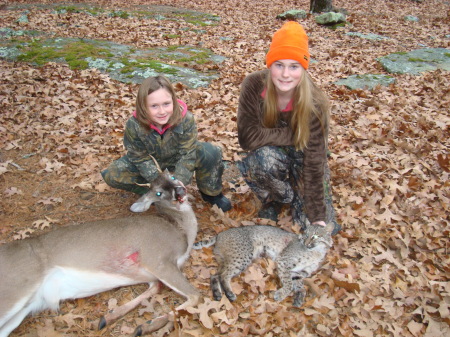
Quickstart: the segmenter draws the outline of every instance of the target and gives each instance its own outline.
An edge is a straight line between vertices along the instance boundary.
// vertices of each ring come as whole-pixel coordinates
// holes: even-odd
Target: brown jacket
[[[284,126],[281,122],[279,127],[271,128],[267,128],[262,125],[263,113],[263,98],[261,95],[264,89],[268,69],[256,72],[247,76],[242,84],[238,110],[237,122],[238,128],[238,139],[242,148],[247,151],[251,151],[263,146],[293,146],[293,133],[290,126]],[[326,158],[326,144],[321,125],[317,117],[313,117],[311,121],[310,130],[310,137],[307,147],[303,150],[304,156],[303,183],[304,181],[304,195],[306,214],[310,222],[321,221],[326,221],[326,211],[324,199],[324,166]],[[283,120],[289,121],[292,111],[281,112]]]

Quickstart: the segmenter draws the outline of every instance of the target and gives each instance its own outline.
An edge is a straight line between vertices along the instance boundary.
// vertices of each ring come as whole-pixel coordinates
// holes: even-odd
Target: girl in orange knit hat
[[[288,21],[273,36],[269,51],[266,56],[267,69],[255,72],[246,77],[241,87],[238,110],[238,137],[241,147],[250,153],[237,164],[247,183],[263,204],[258,216],[276,221],[282,204],[289,204],[294,221],[304,228],[308,222],[314,225],[324,225],[334,222],[334,235],[340,230],[340,225],[336,222],[334,209],[332,204],[327,161],[327,143],[329,119],[329,101],[324,92],[315,85],[307,71],[310,60],[307,34],[298,22]]]

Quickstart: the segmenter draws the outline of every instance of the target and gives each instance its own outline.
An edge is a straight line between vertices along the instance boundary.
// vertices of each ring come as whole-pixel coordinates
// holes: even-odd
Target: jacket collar
[[[293,107],[293,101],[292,99],[288,102],[287,106],[280,112],[287,112],[292,111]],[[261,93],[261,97],[264,99],[266,95],[267,88],[264,88],[263,92]]]

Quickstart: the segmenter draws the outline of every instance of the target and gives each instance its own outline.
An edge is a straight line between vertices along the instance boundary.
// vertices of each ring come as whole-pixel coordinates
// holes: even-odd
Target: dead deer
[[[0,337],[6,337],[17,327],[28,314],[47,309],[57,310],[61,300],[86,297],[118,287],[144,283],[149,283],[149,289],[137,298],[103,317],[99,325],[100,329],[139,305],[142,300],[156,293],[159,281],[188,299],[177,310],[196,304],[200,295],[179,270],[188,257],[197,234],[197,219],[187,199],[186,187],[166,171],[159,176],[151,185],[150,190],[131,206],[132,212],[144,212],[154,203],[158,206],[159,214],[98,221],[63,227],[37,237],[7,243],[0,246]],[[136,328],[135,336],[158,329],[170,321],[167,315],[156,320],[145,329]]]

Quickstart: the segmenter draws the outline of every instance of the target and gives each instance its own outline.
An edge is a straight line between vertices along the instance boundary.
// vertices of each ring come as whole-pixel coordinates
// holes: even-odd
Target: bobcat
[[[193,248],[198,249],[215,245],[214,254],[219,266],[218,272],[211,276],[211,288],[214,300],[221,300],[223,290],[230,301],[236,300],[236,296],[231,289],[231,279],[242,272],[258,257],[268,257],[276,262],[278,275],[283,286],[275,292],[274,297],[275,301],[282,301],[293,291],[294,295],[293,305],[298,307],[302,305],[306,293],[303,283],[303,279],[309,276],[318,269],[327,252],[333,243],[331,233],[334,227],[332,223],[325,227],[308,225],[303,234],[298,235],[273,226],[263,225],[246,226],[229,229],[220,233],[213,238],[195,243]]]

